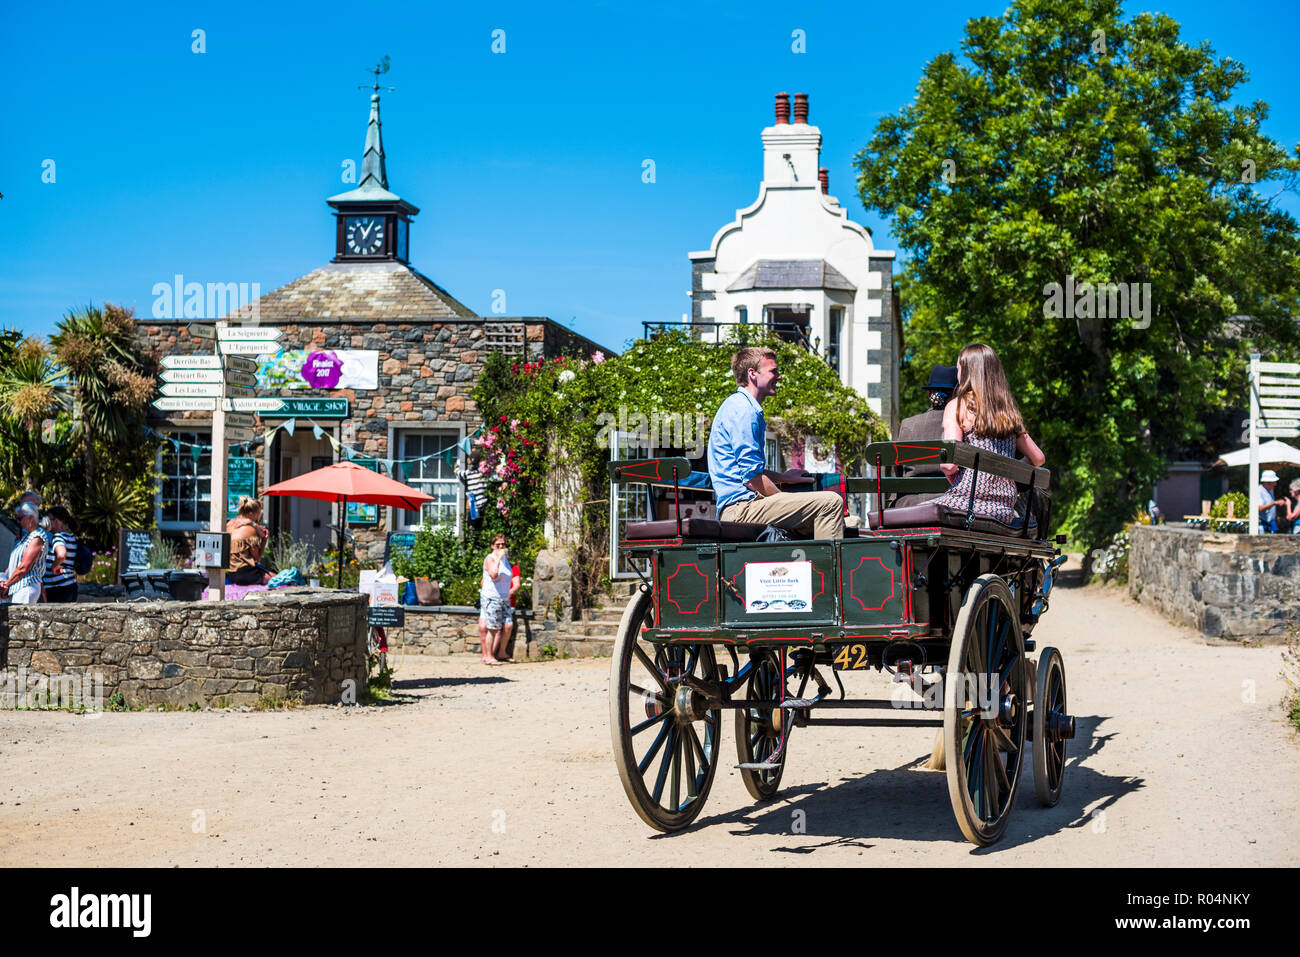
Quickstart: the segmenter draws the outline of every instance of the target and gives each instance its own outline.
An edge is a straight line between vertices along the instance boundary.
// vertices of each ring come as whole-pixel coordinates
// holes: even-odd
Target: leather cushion
[[[894,528],[940,526],[963,529],[967,528],[967,511],[932,503],[925,503],[920,505],[883,510],[883,525],[879,521],[879,514],[873,511],[868,517],[872,528]],[[1022,534],[1024,519],[1018,516],[1009,524],[987,516],[976,515],[969,526],[970,530],[995,534],[1017,535]],[[1031,517],[1029,531],[1031,538],[1036,534],[1037,524]]]
[[[766,526],[758,523],[728,522],[693,517],[683,519],[681,525],[681,537],[686,538],[720,541],[754,541]],[[645,540],[674,539],[678,537],[677,523],[675,519],[628,523],[623,538],[629,541]]]

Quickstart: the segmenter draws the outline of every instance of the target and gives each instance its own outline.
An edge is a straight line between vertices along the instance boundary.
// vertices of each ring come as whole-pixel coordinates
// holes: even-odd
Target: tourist
[[[955,366],[934,365],[927,386],[930,407],[927,411],[904,419],[900,424],[895,441],[919,440],[943,440],[943,412],[957,386],[957,370]],[[904,465],[903,477],[937,478],[942,475],[938,465],[922,464]],[[942,493],[913,493],[896,496],[889,507],[905,507],[922,504],[935,498]]]
[[[1291,480],[1288,497],[1284,501],[1286,505],[1280,506],[1286,508],[1286,520],[1291,523],[1290,534],[1300,534],[1300,478]]]
[[[500,533],[493,535],[491,549],[483,563],[483,574],[480,586],[480,629],[482,662],[487,665],[498,665],[503,662],[498,658],[505,648],[502,638],[512,576],[511,565],[508,559],[506,537]]]
[[[51,560],[48,564],[44,578],[45,600],[52,603],[68,603],[77,601],[78,585],[75,572],[78,544],[75,532],[75,522],[68,510],[60,506],[53,506],[47,513],[54,542]]]
[[[227,523],[226,530],[231,536],[231,547],[230,568],[225,582],[240,586],[264,585],[270,580],[274,573],[260,565],[270,531],[260,523],[262,515],[262,504],[258,499],[241,496],[236,517]]]
[[[1259,515],[1259,529],[1261,533],[1277,533],[1276,510],[1276,500],[1273,493],[1279,476],[1271,469],[1266,469],[1260,476],[1260,482],[1255,491],[1255,506]]]
[[[39,507],[31,502],[22,502],[15,508],[14,516],[24,533],[11,551],[5,575],[0,581],[0,598],[15,604],[34,604],[40,600],[46,561],[46,540],[41,534],[38,525]]]
[[[1002,365],[993,348],[976,342],[964,348],[958,358],[958,384],[952,400],[944,410],[944,438],[965,442],[979,449],[1012,458],[1018,451],[1035,467],[1044,465],[1045,456],[1027,432],[1016,403],[1010,391]],[[973,470],[963,469],[951,462],[939,466],[952,484],[949,490],[933,501],[937,504],[989,517],[1010,524],[1016,516],[1017,487],[1012,479],[980,471],[977,480]]]
[[[511,578],[506,615],[502,629],[502,637],[497,650],[499,660],[510,662],[515,661],[510,654],[510,643],[512,639],[514,624],[518,613],[515,606],[516,602],[516,595],[521,586],[521,571],[519,565],[511,565]]]
[[[844,502],[834,490],[798,493],[784,492],[777,486],[809,484],[813,476],[799,469],[778,473],[765,469],[766,424],[761,407],[762,401],[775,393],[780,379],[775,351],[766,347],[743,347],[732,356],[732,371],[738,387],[718,408],[711,427],[708,450],[708,466],[721,522],[747,522],[803,531],[810,523],[814,539],[838,539],[844,536]]]

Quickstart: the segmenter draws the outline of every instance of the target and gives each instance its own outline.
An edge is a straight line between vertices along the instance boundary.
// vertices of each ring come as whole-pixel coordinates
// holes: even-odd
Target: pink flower
[[[485,461],[481,461],[478,467],[478,473],[485,475],[489,473],[490,469],[489,464]]]
[[[607,360],[603,351],[598,350],[592,354],[591,358],[596,364],[600,364]]]
[[[512,429],[518,429],[520,424],[520,420],[516,418],[511,420],[510,425]]]

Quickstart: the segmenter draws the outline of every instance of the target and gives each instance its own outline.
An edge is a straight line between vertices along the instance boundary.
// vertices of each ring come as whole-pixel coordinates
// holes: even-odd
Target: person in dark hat
[[[957,385],[957,370],[955,366],[934,365],[927,387],[929,394],[930,409],[925,412],[903,419],[894,441],[919,440],[943,440],[943,412]],[[937,497],[942,493],[913,493],[897,496],[886,507],[904,507],[921,504]],[[920,464],[904,466],[904,477],[944,477],[938,465]]]

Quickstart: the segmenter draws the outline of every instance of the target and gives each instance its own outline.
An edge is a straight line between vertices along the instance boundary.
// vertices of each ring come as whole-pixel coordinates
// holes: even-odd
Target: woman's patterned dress
[[[1014,480],[980,471],[975,489],[974,510],[976,515],[990,517],[1010,524],[1016,517],[1015,506],[1018,492]],[[959,471],[958,481],[946,492],[932,502],[965,512],[970,506],[971,485],[974,475],[971,469],[964,468]],[[1016,455],[1016,441],[1014,437],[1002,439],[989,438],[968,432],[963,436],[963,441],[979,449],[1012,458]]]

